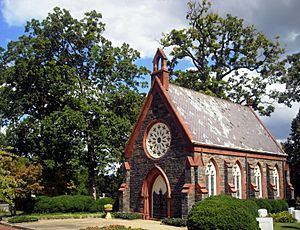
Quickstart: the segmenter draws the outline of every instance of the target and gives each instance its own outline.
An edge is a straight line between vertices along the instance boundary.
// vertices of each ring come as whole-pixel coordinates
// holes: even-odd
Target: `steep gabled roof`
[[[170,98],[176,109],[186,123],[192,134],[192,142],[195,144],[202,144],[211,146],[231,148],[239,150],[244,150],[261,152],[279,155],[285,155],[285,154],[281,147],[263,125],[259,119],[250,107],[233,103],[229,101],[210,96],[171,84],[170,83],[168,93]]]

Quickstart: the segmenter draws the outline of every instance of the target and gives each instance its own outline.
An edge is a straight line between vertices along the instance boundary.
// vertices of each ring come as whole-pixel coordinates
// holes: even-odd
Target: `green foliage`
[[[41,196],[37,197],[35,203],[34,207],[32,211],[35,213],[54,213],[59,212],[63,213],[70,212],[100,212],[104,210],[104,205],[106,204],[113,203],[113,200],[110,198],[106,198],[100,199],[95,201],[91,196],[75,195],[76,196],[65,195],[61,195],[63,196],[49,197],[45,196]]]
[[[13,216],[15,217],[8,218],[8,222],[11,223],[18,223],[27,222],[31,222],[38,221],[38,218],[33,216]]]
[[[284,51],[279,45],[278,38],[274,41],[269,40],[264,34],[258,31],[252,26],[245,26],[243,19],[228,14],[223,17],[211,11],[211,2],[204,0],[200,2],[191,0],[188,4],[189,9],[186,17],[190,26],[179,30],[173,29],[169,34],[164,34],[160,44],[166,47],[171,47],[171,51],[172,59],[169,65],[171,72],[174,76],[174,83],[191,89],[230,100],[241,104],[245,103],[247,97],[251,98],[253,108],[262,114],[267,115],[274,111],[274,106],[264,102],[266,98],[278,100],[278,92],[274,90],[269,92],[265,88],[275,83],[279,83],[285,70],[284,66],[285,62],[279,60]],[[180,60],[187,58],[191,60],[195,68],[184,71],[175,69]]]
[[[179,227],[186,227],[187,225],[187,221],[186,219],[178,218],[164,218],[162,221],[163,224],[168,225]]]
[[[104,211],[104,205],[109,204],[113,204],[114,202],[115,201],[111,198],[102,198],[100,199],[99,199],[93,202],[94,203],[90,206],[89,211],[91,212],[95,212]]]
[[[277,199],[279,200],[271,199],[252,199],[253,203],[254,201],[258,207],[258,209],[267,209],[268,213],[275,213],[285,211],[289,208],[288,203],[286,200]]]
[[[0,107],[1,125],[8,125],[10,134],[9,143],[14,146],[18,154],[39,160],[43,167],[43,182],[46,189],[45,193],[50,195],[65,194],[86,194],[85,186],[89,187],[88,192],[91,195],[96,187],[96,175],[106,173],[111,170],[111,165],[122,162],[122,151],[135,121],[144,98],[144,94],[139,93],[139,88],[146,86],[142,76],[148,73],[145,67],[139,67],[134,63],[139,57],[139,53],[125,44],[119,47],[113,47],[110,41],[103,37],[104,25],[101,14],[94,11],[89,12],[80,20],[75,19],[67,10],[54,8],[54,11],[41,21],[33,19],[27,23],[24,34],[18,40],[9,42],[6,50],[0,50],[0,82],[2,86],[0,90]],[[84,171],[89,180],[86,185],[79,174]]]
[[[270,214],[270,217],[272,217],[274,221],[274,222],[285,223],[292,223],[296,222],[296,219],[291,216],[293,215],[290,215],[288,211],[283,211],[281,212]]]
[[[282,80],[282,83],[286,84],[286,91],[280,94],[281,98],[280,97],[281,102],[285,102],[290,108],[291,106],[291,102],[299,102],[300,100],[300,52],[295,54],[287,56],[286,60],[288,65],[287,73]]]
[[[135,219],[142,219],[142,214],[138,213],[130,213],[120,212],[117,212],[113,213],[113,215],[115,218],[126,219],[130,220]]]
[[[291,181],[295,189],[295,196],[300,196],[300,179],[299,181],[300,175],[300,108],[299,111],[297,115],[293,120],[291,126],[291,132],[288,138],[287,137],[287,142],[284,143],[284,149],[285,151],[288,155],[288,162],[290,167],[291,177]]]
[[[0,200],[7,202],[12,208],[12,214],[15,215],[15,205],[17,199],[25,199],[29,197],[32,193],[36,193],[40,192],[43,188],[40,184],[40,177],[42,172],[42,168],[40,164],[32,163],[26,158],[18,156],[12,153],[12,148],[0,146]]]
[[[296,201],[295,203],[298,208],[300,207],[300,197],[298,197],[297,196]]]
[[[257,217],[258,215],[258,211],[259,207],[256,203],[256,202],[250,199],[245,199],[247,200],[242,200],[244,206],[246,206],[253,216]]]
[[[241,200],[228,196],[221,195],[207,198],[204,200],[196,203],[192,208],[188,215],[187,221],[187,225],[189,230],[212,229],[249,229],[259,229],[258,224],[256,221],[256,216],[254,216],[250,208]]]

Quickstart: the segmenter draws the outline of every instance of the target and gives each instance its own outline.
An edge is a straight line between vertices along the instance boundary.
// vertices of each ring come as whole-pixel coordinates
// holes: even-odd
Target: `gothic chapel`
[[[290,182],[288,166],[286,162],[287,156],[281,147],[262,123],[251,107],[233,103],[229,101],[210,96],[175,85],[169,83],[169,73],[167,67],[167,59],[162,49],[158,49],[154,57],[151,87],[134,128],[125,149],[124,176],[124,181],[119,190],[120,211],[142,213],[144,219],[160,219],[166,217],[185,217],[193,204],[207,197],[220,194],[230,194],[239,199],[256,198],[263,198],[280,199],[293,197],[293,188]]]

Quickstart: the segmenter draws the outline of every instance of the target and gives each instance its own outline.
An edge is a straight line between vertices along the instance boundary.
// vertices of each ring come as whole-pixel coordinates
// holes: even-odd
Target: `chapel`
[[[144,219],[161,219],[167,217],[186,217],[193,204],[210,196],[221,194],[229,194],[239,199],[256,198],[267,198],[274,199],[293,198],[293,188],[290,182],[290,176],[288,164],[286,163],[287,155],[282,148],[249,105],[241,105],[222,99],[210,96],[185,88],[170,83],[167,65],[167,58],[162,49],[158,49],[153,60],[153,71],[151,75],[151,87],[124,151],[125,161],[123,165],[124,173],[124,181],[119,188],[119,207],[121,212],[137,212],[142,213]]]

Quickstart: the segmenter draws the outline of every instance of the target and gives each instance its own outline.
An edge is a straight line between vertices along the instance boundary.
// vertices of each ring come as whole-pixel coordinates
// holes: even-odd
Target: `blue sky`
[[[24,26],[26,22],[32,18],[41,19],[47,16],[47,13],[52,11],[55,6],[68,9],[74,17],[81,18],[84,13],[95,9],[103,14],[103,20],[106,24],[105,36],[112,41],[114,45],[119,45],[125,42],[141,52],[142,58],[138,63],[152,69],[152,58],[159,44],[159,40],[162,33],[166,33],[174,28],[178,29],[186,26],[185,14],[187,10],[186,6],[187,0],[153,0],[149,1],[127,0],[113,0],[109,1],[99,0],[87,0],[83,1],[75,0],[1,0],[0,23],[0,46],[6,47],[8,41],[17,39],[24,31]],[[273,38],[279,34],[281,44],[286,50],[287,54],[300,52],[300,0],[253,0],[249,1],[239,0],[212,0],[213,4],[213,10],[222,15],[229,13],[240,17],[244,19],[246,24],[252,24],[260,31],[266,34],[269,38]],[[282,105],[276,105],[276,111],[270,118],[261,118],[265,124],[271,131],[277,140],[285,140],[289,133],[291,121],[296,115],[299,110],[299,103],[295,103],[292,108],[288,108]],[[190,65],[187,61],[179,68],[186,68]],[[164,50],[168,54],[168,50]]]

